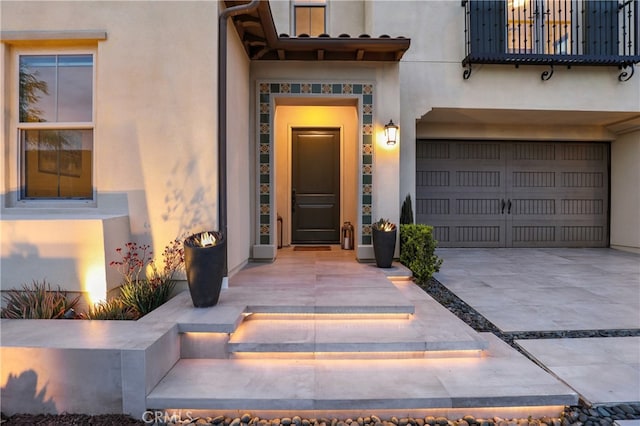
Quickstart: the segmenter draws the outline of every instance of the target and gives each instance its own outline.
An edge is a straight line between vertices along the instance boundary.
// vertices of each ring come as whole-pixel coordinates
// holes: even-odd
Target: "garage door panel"
[[[434,226],[434,235],[442,247],[604,247],[608,245],[608,145],[603,143],[448,141],[418,141],[416,167],[416,211],[418,223],[426,223]]]
[[[504,247],[506,235],[504,223],[484,224],[481,226],[477,226],[471,223],[465,224],[459,222],[455,224],[441,223],[438,225],[433,226],[433,233],[434,237],[438,242],[439,246],[444,247]],[[418,216],[418,223],[422,223]]]
[[[564,224],[551,223],[543,224],[539,223],[535,224],[524,221],[514,223],[508,227],[508,236],[509,246],[516,247],[602,247],[602,242],[606,236],[607,230],[605,226],[600,226],[587,223],[571,222]]]
[[[557,238],[557,227],[552,224],[544,225],[537,224],[537,225],[523,223],[518,225],[514,225],[509,228],[510,232],[509,240],[512,247],[530,247],[534,245],[553,246]]]

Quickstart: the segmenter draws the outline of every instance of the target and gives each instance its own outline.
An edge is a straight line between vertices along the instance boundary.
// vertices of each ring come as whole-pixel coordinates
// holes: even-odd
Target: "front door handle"
[[[512,204],[511,200],[508,200],[508,214],[511,214],[511,210]]]
[[[504,199],[502,199],[501,202],[501,214],[504,214],[504,212],[506,204]]]
[[[292,213],[295,213],[296,205],[296,190],[294,189],[292,189],[292,196],[291,201],[292,209]]]

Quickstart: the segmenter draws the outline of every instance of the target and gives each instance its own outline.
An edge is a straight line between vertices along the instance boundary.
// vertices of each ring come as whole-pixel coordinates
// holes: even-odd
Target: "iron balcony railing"
[[[517,66],[521,64],[548,65],[551,69],[542,74],[543,81],[550,78],[553,72],[553,65],[596,65],[617,66],[623,70],[619,76],[620,81],[626,81],[633,75],[634,65],[640,62],[640,47],[639,0],[461,0],[465,11],[465,57],[462,62],[466,68],[464,78],[470,77],[472,64],[512,64]]]

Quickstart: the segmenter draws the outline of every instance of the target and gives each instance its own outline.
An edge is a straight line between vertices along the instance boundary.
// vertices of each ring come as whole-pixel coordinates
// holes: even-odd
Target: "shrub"
[[[401,208],[400,219],[400,225],[407,224],[414,224],[412,205],[411,197],[408,193],[403,203]]]
[[[144,279],[133,282],[125,282],[120,289],[121,294],[120,298],[125,305],[134,309],[136,313],[136,319],[147,314],[168,301],[175,285],[175,281],[169,281],[163,284],[155,285],[149,280]]]
[[[80,295],[70,300],[67,297],[67,292],[60,289],[52,290],[51,285],[44,280],[41,282],[34,280],[30,285],[24,284],[21,290],[16,289],[10,290],[2,297],[5,299],[6,307],[2,309],[1,318],[18,319],[56,319],[63,318],[66,312],[75,307],[79,303]]]
[[[137,318],[138,314],[136,310],[130,306],[126,305],[121,298],[114,298],[107,301],[97,303],[90,307],[86,314],[85,318],[92,320],[133,320]]]
[[[124,250],[120,247],[115,251],[122,256],[121,260],[110,262],[110,266],[116,268],[123,276],[123,283],[120,289],[121,293],[120,297],[125,305],[134,309],[137,313],[137,317],[143,316],[160,306],[169,300],[176,283],[175,275],[184,266],[184,253],[182,242],[177,239],[166,245],[163,254],[163,267],[160,271],[153,259],[153,253],[148,245],[140,245],[130,242],[125,245]]]
[[[437,245],[437,241],[433,239],[432,231],[433,227],[421,224],[406,224],[400,226],[400,241],[401,243],[400,262],[411,270],[417,284],[422,285],[427,284],[435,272],[438,272],[443,260],[435,256],[435,249]]]

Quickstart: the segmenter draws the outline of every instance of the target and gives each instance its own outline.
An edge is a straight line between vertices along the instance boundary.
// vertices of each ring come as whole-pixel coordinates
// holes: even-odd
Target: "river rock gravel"
[[[486,418],[477,418],[469,415],[455,419],[449,419],[444,417],[402,418],[393,417],[386,419],[373,415],[353,419],[323,418],[304,418],[299,416],[271,419],[262,419],[247,413],[235,418],[222,416],[212,417],[184,417],[168,412],[153,419],[149,416],[144,420],[121,415],[102,415],[96,416],[65,414],[59,415],[15,415],[7,418],[3,416],[1,421],[3,425],[28,426],[32,425],[63,426],[71,425],[76,426],[90,425],[95,426],[112,426],[155,425],[159,426],[182,425],[225,426],[612,426],[619,420],[640,420],[640,403],[609,406],[587,407],[574,406],[565,408],[560,417],[524,418],[503,419],[498,417]]]

